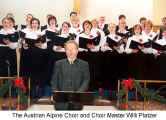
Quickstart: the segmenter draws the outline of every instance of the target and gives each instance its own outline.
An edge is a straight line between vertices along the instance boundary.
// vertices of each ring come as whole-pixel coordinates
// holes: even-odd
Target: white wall
[[[166,6],[165,6],[166,4],[166,0],[154,0],[153,9],[154,7],[153,12],[153,21],[155,22],[152,22],[156,25],[162,25],[162,20],[161,20],[165,15],[166,17]]]
[[[16,23],[19,24],[24,24],[25,22],[25,20],[26,14],[31,13],[36,17],[40,19],[41,23],[42,24],[46,24],[46,16],[49,12],[50,13],[56,16],[58,20],[58,23],[62,23],[62,21],[69,20],[69,15],[70,13],[73,9],[73,0],[0,0],[0,21],[4,16],[5,18],[6,14],[10,12],[14,14],[15,15]]]
[[[130,26],[135,24],[138,23],[139,18],[143,16],[148,17],[146,18],[152,19],[153,9],[153,4],[154,0],[81,0],[81,12],[80,14],[81,20],[96,18],[103,15],[106,16],[107,22],[113,22],[117,24],[118,20],[118,16],[121,14],[125,14],[127,17],[127,24]],[[69,14],[73,9],[73,0],[0,0],[0,21],[8,12],[12,12],[15,16],[16,22],[18,24],[24,24],[25,20],[25,17],[27,13],[31,13],[36,17],[40,19],[42,25],[47,23],[46,22],[46,16],[49,12],[50,13],[54,14],[57,18],[58,19],[58,23],[60,24],[65,20],[69,20]]]
[[[104,15],[105,17],[106,15],[107,22],[113,22],[117,24],[118,22],[118,16],[121,14],[125,14],[127,18],[127,24],[129,25],[133,25],[137,23],[138,23],[139,18],[143,16],[148,17],[146,18],[152,19],[153,4],[153,0],[81,0],[81,10],[80,17],[81,15],[83,19],[90,19],[97,18]]]

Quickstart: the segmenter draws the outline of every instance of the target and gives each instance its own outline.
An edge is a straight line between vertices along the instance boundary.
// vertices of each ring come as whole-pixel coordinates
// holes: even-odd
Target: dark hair
[[[86,23],[90,24],[92,30],[92,26],[93,27],[91,22],[89,20],[85,20],[83,23],[83,27],[82,25],[83,29],[84,32],[85,30],[84,26]]]
[[[139,21],[141,24],[141,21],[146,20],[148,20],[144,17],[141,17]]]
[[[50,18],[49,16],[48,23],[50,26],[50,21],[53,20],[55,20],[55,26],[57,24],[57,20],[55,16],[51,16]]]
[[[135,32],[134,32],[137,27],[139,27],[141,31],[140,34],[142,33],[142,29],[141,25],[137,24],[135,25],[134,25],[133,29],[133,33],[135,36]]]
[[[73,15],[71,14],[75,14],[77,17],[77,12],[74,12],[74,11],[70,13],[70,17]]]
[[[15,22],[14,18],[10,17],[8,18],[7,19],[13,23],[14,25],[15,23]]]
[[[69,28],[70,27],[71,27],[70,23],[66,21],[65,20],[62,24],[62,28],[64,24],[67,24]]]
[[[123,15],[120,15],[118,19],[121,20],[119,19],[125,18],[126,20],[126,16],[122,14]]]
[[[38,30],[40,27],[40,20],[36,18],[32,18],[30,22],[31,26],[32,24],[32,22],[36,20],[37,21],[39,25]]]

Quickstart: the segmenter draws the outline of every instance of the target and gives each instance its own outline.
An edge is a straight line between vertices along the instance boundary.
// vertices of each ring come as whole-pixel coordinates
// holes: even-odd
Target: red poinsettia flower
[[[22,106],[19,106],[19,110],[24,110],[24,106],[20,105]]]
[[[98,31],[95,33],[98,35],[101,33]]]
[[[115,40],[118,40],[118,36],[115,36]]]
[[[148,35],[152,38],[152,34]]]
[[[122,81],[124,84],[124,90],[126,90],[129,86],[129,88],[131,91],[133,87],[132,84],[132,78],[127,79],[129,80],[122,80]]]
[[[39,34],[38,33],[37,38],[40,38],[42,36]]]
[[[124,104],[122,104],[121,107],[122,109],[126,109],[126,105]]]
[[[23,85],[24,80],[23,79],[21,76],[19,79],[14,80],[14,83],[16,87],[18,87],[22,85]]]
[[[78,33],[82,31],[80,30],[79,28],[77,31]]]
[[[26,88],[23,82],[24,82],[23,78],[21,77],[18,79],[14,80],[14,83],[16,87],[21,87],[25,92],[26,90]]]
[[[143,40],[141,39],[139,39],[139,42],[143,42]]]
[[[91,35],[88,37],[92,38],[95,36]]]

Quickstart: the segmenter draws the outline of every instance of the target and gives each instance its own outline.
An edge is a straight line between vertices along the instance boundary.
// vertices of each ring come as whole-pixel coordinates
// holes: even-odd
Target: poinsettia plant
[[[27,108],[27,99],[26,92],[26,88],[24,84],[24,81],[22,77],[17,78],[16,79],[14,78],[10,79],[10,81],[5,84],[3,84],[0,88],[0,98],[3,98],[4,96],[8,91],[10,86],[14,87],[18,90],[15,90],[19,93],[17,94],[20,95],[20,105],[18,109],[21,110],[23,110]]]
[[[164,103],[165,100],[163,96],[161,96],[156,93],[150,93],[148,88],[145,89],[141,87],[140,83],[134,79],[130,78],[128,79],[123,79],[120,84],[121,84],[121,88],[119,92],[117,93],[117,97],[118,107],[120,110],[124,110],[126,109],[128,105],[126,103],[126,96],[129,91],[134,90],[137,88],[138,94],[139,92],[142,97],[148,99],[146,100],[151,100],[158,101]]]
[[[15,81],[14,79],[14,84],[17,89],[18,89],[18,95],[19,93],[21,100],[20,98],[20,103],[19,110],[24,110],[27,106],[27,96],[25,95],[26,93],[26,88],[24,84],[24,81],[22,77],[17,78]]]

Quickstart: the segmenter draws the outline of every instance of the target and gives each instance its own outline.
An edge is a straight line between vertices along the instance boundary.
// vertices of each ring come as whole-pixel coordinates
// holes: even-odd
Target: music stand
[[[77,109],[80,110],[83,108],[83,105],[93,105],[94,101],[94,92],[84,92],[68,91],[56,91],[54,95],[54,98],[56,98],[56,96],[64,96],[66,99],[67,97],[68,105],[69,103],[68,110],[76,110],[74,107],[76,103],[80,108]],[[55,101],[58,102],[60,101]]]

